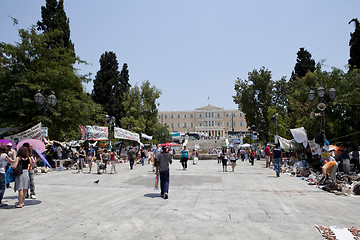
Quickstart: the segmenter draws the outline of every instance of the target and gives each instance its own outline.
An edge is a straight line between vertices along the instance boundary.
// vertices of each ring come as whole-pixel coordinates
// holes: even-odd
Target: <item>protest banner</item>
[[[17,144],[21,141],[27,139],[33,139],[42,140],[41,131],[41,123],[38,124],[24,131],[10,136],[5,137],[3,138],[9,140]]]
[[[143,133],[141,133],[141,137],[148,140],[152,140],[153,137],[145,134]]]
[[[81,140],[90,140],[97,141],[108,140],[108,127],[93,126],[89,125],[84,126],[80,125],[79,127],[80,127],[82,133]]]
[[[140,142],[140,137],[138,133],[134,133],[127,130],[120,128],[116,127],[114,128],[115,134],[115,138],[122,139],[130,140]]]

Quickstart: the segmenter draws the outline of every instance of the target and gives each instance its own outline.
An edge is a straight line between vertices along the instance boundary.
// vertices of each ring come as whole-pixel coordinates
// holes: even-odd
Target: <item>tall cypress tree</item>
[[[64,8],[63,0],[59,0],[59,2],[56,0],[46,0],[46,6],[41,6],[41,13],[42,21],[37,21],[38,30],[42,30],[48,39],[48,47],[51,49],[57,48],[60,49],[65,48],[60,53],[63,51],[70,51],[74,57],[75,54],[74,46],[70,38],[70,31],[69,20],[66,15]]]
[[[349,42],[350,50],[350,58],[348,61],[348,65],[349,63],[350,70],[355,69],[360,69],[360,24],[357,18],[353,18],[349,23],[350,25],[353,21],[355,24],[355,31],[352,33],[350,33],[351,38]]]
[[[314,72],[316,68],[315,67],[315,61],[310,57],[312,57],[310,53],[306,50],[304,48],[300,48],[300,49],[297,53],[297,57],[295,66],[290,80],[294,80],[295,77],[303,78],[309,71],[312,72]]]
[[[119,124],[120,126],[120,120],[124,117],[126,116],[125,108],[123,102],[124,104],[126,94],[128,93],[131,86],[129,82],[129,76],[128,65],[125,63],[124,63],[120,74],[119,89],[119,90],[115,92],[115,94],[117,97],[119,102],[120,102],[117,113],[118,113]]]
[[[116,119],[116,124],[120,126],[121,119],[125,116],[123,103],[124,99],[124,95],[128,92],[130,87],[129,80],[129,76],[126,62],[123,66],[121,73],[119,73],[118,68],[118,62],[116,56],[116,54],[110,51],[105,53],[101,55],[100,60],[100,70],[98,71],[94,81],[94,87],[92,93],[93,100],[97,103],[101,104],[106,112],[111,116],[114,116]]]

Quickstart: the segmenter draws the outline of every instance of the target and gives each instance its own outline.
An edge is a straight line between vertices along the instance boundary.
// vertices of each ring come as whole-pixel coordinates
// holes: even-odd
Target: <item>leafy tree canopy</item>
[[[58,100],[57,105],[53,108],[48,108],[47,117],[43,122],[49,129],[49,138],[58,140],[69,139],[77,139],[80,135],[78,124],[91,124],[98,120],[99,114],[102,110],[100,106],[93,103],[90,97],[83,91],[82,82],[86,78],[78,74],[71,64],[75,59],[71,53],[62,51],[57,48],[49,49],[47,45],[47,37],[43,34],[38,34],[34,26],[27,30],[20,29],[19,34],[21,41],[14,45],[3,43],[0,44],[0,83],[6,91],[0,92],[0,127],[16,126],[21,128],[31,126],[43,120],[43,113],[44,109],[40,109],[34,101],[34,96],[39,88],[46,98],[53,90]],[[51,56],[61,56],[56,61],[52,60]]]

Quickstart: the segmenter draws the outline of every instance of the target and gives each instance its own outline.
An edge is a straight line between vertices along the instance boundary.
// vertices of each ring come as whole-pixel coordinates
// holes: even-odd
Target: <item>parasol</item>
[[[44,152],[46,148],[45,144],[41,141],[36,139],[27,139],[23,140],[17,144],[17,150],[22,146],[23,146],[24,143],[29,143],[30,147],[31,145],[32,147],[37,149],[40,153]]]
[[[12,144],[12,148],[16,147],[15,146],[15,145],[12,141],[5,139],[0,139],[0,145],[7,146],[8,143],[11,143]]]

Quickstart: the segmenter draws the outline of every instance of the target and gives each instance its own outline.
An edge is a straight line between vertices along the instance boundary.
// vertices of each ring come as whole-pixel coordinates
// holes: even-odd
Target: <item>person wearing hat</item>
[[[11,160],[15,161],[16,155],[16,149],[15,151],[12,147],[12,143],[8,143],[6,147],[6,150],[7,154]],[[7,171],[11,165],[11,163],[7,163],[6,168],[6,173]],[[6,183],[6,188],[10,188],[10,183]]]
[[[5,168],[8,162],[9,163],[13,163],[16,161],[11,160],[6,153],[6,149],[5,146],[1,145],[0,146],[0,207],[4,207],[8,205],[3,203],[2,204],[2,200],[5,192],[5,185],[6,180],[5,173]]]
[[[161,192],[160,196],[165,198],[166,199],[168,198],[169,182],[170,175],[169,168],[169,164],[172,164],[172,160],[171,156],[168,151],[168,149],[164,146],[163,148],[162,146],[162,151],[156,158],[156,175],[160,175],[160,184]]]

